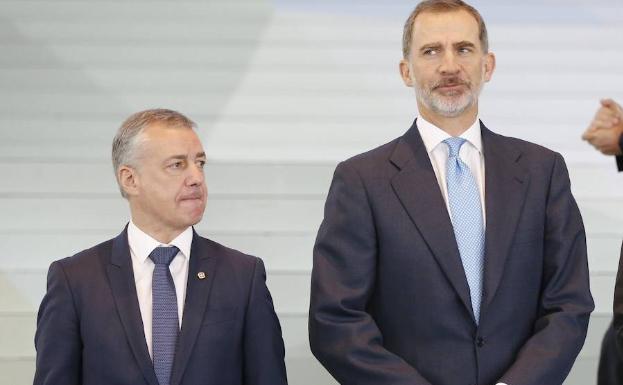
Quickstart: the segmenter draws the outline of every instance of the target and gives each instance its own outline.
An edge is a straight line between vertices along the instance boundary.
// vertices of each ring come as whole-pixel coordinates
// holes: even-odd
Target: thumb
[[[583,140],[587,141],[591,139],[594,135],[595,128],[589,127],[589,129],[588,129],[583,133],[582,138]]]
[[[600,102],[603,107],[610,108],[616,108],[617,104],[616,103],[613,99],[609,98],[604,98],[606,99],[601,99]]]

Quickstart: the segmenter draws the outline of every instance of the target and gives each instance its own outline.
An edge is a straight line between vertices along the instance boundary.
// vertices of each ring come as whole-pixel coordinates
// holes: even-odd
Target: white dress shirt
[[[181,327],[186,291],[191,246],[193,234],[192,227],[189,227],[168,244],[162,244],[138,228],[131,220],[127,231],[133,270],[140,310],[144,328],[144,332],[149,352],[153,359],[152,346],[152,279],[155,265],[148,255],[158,246],[175,246],[180,250],[172,261],[169,267],[175,286],[178,310],[178,319]]]
[[[419,116],[416,123],[429,157],[440,188],[449,213],[451,213],[449,204],[446,177],[446,168],[448,156],[448,146],[442,141],[452,136],[446,132]],[[479,189],[483,219],[483,225],[486,225],[485,204],[484,157],[482,148],[481,129],[478,117],[475,121],[460,137],[466,139],[466,143],[462,144],[459,154],[460,159],[468,165]]]

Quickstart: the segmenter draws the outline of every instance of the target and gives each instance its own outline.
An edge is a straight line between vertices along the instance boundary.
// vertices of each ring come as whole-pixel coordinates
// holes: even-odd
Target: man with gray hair
[[[496,57],[489,51],[485,23],[477,10],[460,0],[429,0],[419,3],[405,24],[400,74],[406,86],[414,88],[419,116],[403,136],[372,150],[342,162],[336,168],[314,250],[309,325],[311,351],[342,385],[562,385],[584,342],[593,301],[590,294],[584,229],[579,211],[571,192],[567,170],[560,154],[528,142],[495,134],[479,120],[478,99],[482,86],[492,78]]]
[[[155,108],[134,114],[123,123],[114,139],[112,154],[114,170],[121,193],[130,204],[131,220],[118,236],[68,258],[51,263],[48,275],[47,291],[39,310],[35,340],[37,355],[34,385],[198,385],[280,385],[287,384],[281,330],[265,280],[265,270],[261,260],[228,248],[198,235],[192,227],[202,219],[208,195],[204,178],[205,153],[191,120],[178,112]]]

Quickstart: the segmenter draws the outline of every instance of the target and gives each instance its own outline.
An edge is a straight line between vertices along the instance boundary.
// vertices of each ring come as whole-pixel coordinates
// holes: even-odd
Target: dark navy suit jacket
[[[336,169],[325,207],[325,215],[316,240],[312,278],[309,328],[311,349],[317,358],[341,384],[364,385],[493,385],[498,381],[513,385],[561,385],[584,343],[590,314],[594,307],[590,292],[584,229],[579,211],[571,193],[567,169],[560,155],[531,143],[498,135],[481,125],[485,164],[486,237],[485,246],[484,289],[479,326],[474,320],[469,291],[449,215],[425,147],[414,123],[405,135],[385,145],[341,163]]]
[[[126,230],[119,236],[68,258],[52,263],[49,270],[47,291],[39,311],[35,341],[37,356],[34,385],[158,385],[145,339],[134,280]],[[195,233],[192,241],[188,281],[182,325],[172,373],[171,385],[278,385],[287,384],[281,331],[265,281],[265,269],[260,259],[246,255],[199,236]],[[199,279],[198,272],[205,272],[206,278]]]
[[[620,156],[616,156],[616,159],[617,167],[619,171],[623,171],[623,155],[618,155]],[[619,139],[619,146],[622,151],[623,151],[623,135],[622,133]]]
[[[622,243],[617,276],[616,279],[613,309],[613,329],[614,329],[610,335],[611,337],[610,344],[615,346],[619,349],[617,354],[617,349],[610,348],[610,357],[606,358],[611,362],[616,362],[616,369],[610,369],[610,373],[617,373],[616,381],[620,381],[623,380],[623,245]],[[606,340],[608,337],[608,332],[605,338]]]
[[[614,311],[613,323],[608,328],[603,338],[599,362],[598,376],[597,385],[619,385],[623,383],[623,265],[623,245],[622,245],[619,263],[619,270],[617,278],[615,290]],[[623,155],[616,157],[617,166],[619,171],[623,171]],[[623,151],[623,133],[620,138],[620,146]],[[621,345],[621,355],[617,350],[617,340],[619,340],[618,344]],[[615,322],[617,325],[617,332],[615,332]]]

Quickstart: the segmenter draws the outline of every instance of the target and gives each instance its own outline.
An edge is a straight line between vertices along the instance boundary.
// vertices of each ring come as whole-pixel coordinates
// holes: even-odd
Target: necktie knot
[[[443,142],[448,146],[449,154],[448,156],[451,158],[454,157],[458,157],[461,146],[466,142],[466,139],[459,137],[452,137],[445,139]]]
[[[177,254],[179,250],[177,247],[173,246],[174,247],[157,247],[149,254],[149,258],[157,265],[164,265],[168,266],[172,261]]]

